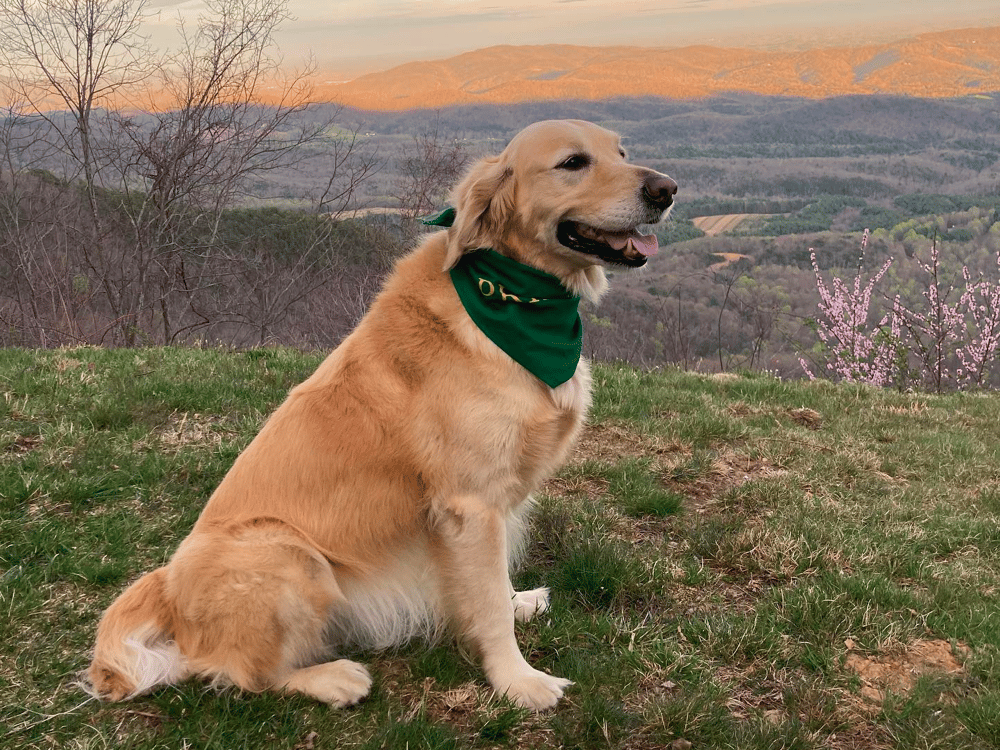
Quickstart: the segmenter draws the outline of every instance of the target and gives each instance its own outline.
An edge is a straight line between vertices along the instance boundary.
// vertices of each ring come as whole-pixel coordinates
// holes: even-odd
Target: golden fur
[[[431,234],[397,265],[362,322],[306,381],[293,390],[234,464],[167,565],[140,578],[110,606],[99,625],[94,657],[86,676],[95,695],[118,701],[194,675],[255,692],[270,689],[302,692],[334,705],[352,704],[366,695],[372,682],[364,667],[348,660],[323,661],[329,642],[382,648],[450,625],[479,658],[494,690],[536,711],[553,706],[569,682],[529,667],[516,644],[513,624],[547,608],[548,590],[513,592],[507,568],[520,547],[522,520],[533,492],[565,459],[581,427],[590,399],[590,369],[583,359],[571,380],[552,390],[509,358],[477,329],[463,309],[446,271],[466,251],[485,245],[557,276],[573,291],[596,300],[606,288],[601,260],[558,244],[556,226],[567,219],[615,232],[659,219],[677,186],[658,173],[626,163],[617,135],[584,121],[549,121],[522,130],[501,155],[477,162],[454,191],[457,219],[451,230]],[[573,153],[587,156],[585,168],[567,160]]]

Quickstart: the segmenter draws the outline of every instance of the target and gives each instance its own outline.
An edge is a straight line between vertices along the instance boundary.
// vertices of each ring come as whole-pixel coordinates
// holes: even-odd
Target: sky
[[[347,78],[414,60],[435,59],[495,45],[573,44],[678,47],[693,44],[781,49],[887,41],[921,32],[1000,24],[999,0],[664,0],[334,0],[288,0],[288,8],[294,19],[284,24],[277,38],[286,61],[295,65],[311,53],[321,71]],[[202,0],[151,0],[149,8],[157,14],[147,26],[155,43],[164,45],[179,14],[192,21],[202,8]]]

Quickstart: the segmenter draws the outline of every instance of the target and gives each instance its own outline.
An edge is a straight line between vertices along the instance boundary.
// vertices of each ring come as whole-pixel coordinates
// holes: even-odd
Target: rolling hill
[[[627,96],[656,96],[674,98],[697,98],[730,91],[815,98],[854,94],[899,94],[926,97],[950,97],[1000,90],[1000,26],[929,33],[889,43],[783,52],[701,46],[677,48],[546,46],[497,46],[462,54],[448,59],[410,63],[359,77],[346,83],[318,85],[317,97],[368,110],[400,110],[480,103],[501,104],[537,100],[566,99],[598,99]]]

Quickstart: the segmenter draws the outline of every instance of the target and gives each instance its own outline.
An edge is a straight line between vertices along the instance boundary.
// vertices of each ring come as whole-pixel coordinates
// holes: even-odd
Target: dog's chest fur
[[[238,460],[203,511],[201,522],[219,518],[275,516],[302,529],[339,560],[363,559],[366,550],[413,535],[430,508],[451,498],[474,496],[495,508],[512,512],[567,459],[589,408],[591,376],[588,363],[582,359],[572,379],[552,390],[501,351],[473,324],[441,269],[442,249],[433,240],[401,262],[367,316],[306,382],[296,388]],[[309,509],[322,506],[322,515]]]
[[[544,389],[543,404],[523,427],[521,450],[517,460],[517,473],[527,483],[526,492],[534,491],[537,485],[564,463],[577,438],[590,403],[590,370],[586,361],[582,359],[573,378],[555,389]]]
[[[497,347],[475,324],[463,308],[447,276],[441,273],[444,237],[434,238],[400,264],[362,329],[372,325],[378,331],[361,330],[363,342],[350,342],[358,357],[393,375],[395,398],[387,391],[383,394],[395,403],[384,416],[397,422],[418,454],[415,463],[426,468],[437,467],[440,484],[427,475],[431,492],[487,495],[498,504],[518,504],[564,461],[580,429],[590,402],[591,375],[588,363],[581,359],[573,378],[552,390]],[[381,342],[377,348],[368,348],[372,341]]]
[[[465,348],[474,353],[475,369],[459,373],[458,367],[449,374],[453,382],[465,378],[479,387],[446,389],[450,393],[465,391],[467,397],[455,402],[461,413],[451,413],[446,421],[454,432],[449,442],[456,456],[467,455],[470,477],[480,493],[485,489],[501,504],[518,503],[564,463],[578,435],[590,404],[591,376],[589,363],[581,358],[573,378],[554,389],[548,387],[501,351],[459,310],[451,320],[452,329]]]

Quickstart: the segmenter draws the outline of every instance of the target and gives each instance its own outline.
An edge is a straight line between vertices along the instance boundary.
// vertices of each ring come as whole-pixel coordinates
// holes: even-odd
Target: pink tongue
[[[655,234],[647,235],[643,235],[636,233],[628,239],[635,249],[639,251],[642,255],[647,256],[655,255],[658,251],[658,239]]]
[[[637,251],[645,256],[650,256],[658,253],[658,239],[655,234],[647,235],[643,235],[634,230],[629,232],[613,233],[605,233],[605,238],[610,245],[617,250],[623,250],[628,243]]]
[[[660,244],[655,234],[640,234],[633,229],[631,232],[605,232],[604,237],[610,246],[617,250],[623,250],[626,245],[630,245],[636,250],[644,255],[655,255],[660,248]]]

